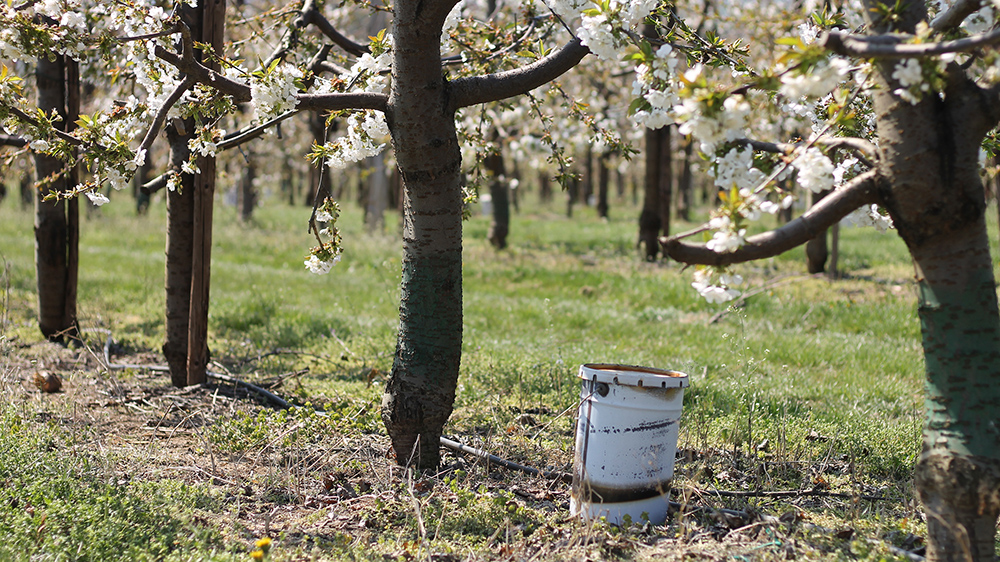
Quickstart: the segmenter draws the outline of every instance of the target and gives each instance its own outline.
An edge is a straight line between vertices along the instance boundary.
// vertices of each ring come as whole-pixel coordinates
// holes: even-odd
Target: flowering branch
[[[145,136],[141,142],[137,150],[139,154],[143,153],[149,149],[154,141],[156,136],[160,131],[170,109],[174,106],[184,93],[194,85],[195,81],[189,74],[171,93],[157,112]]]
[[[834,149],[846,149],[851,150],[861,163],[870,168],[874,168],[874,162],[878,160],[878,148],[871,142],[864,139],[853,137],[838,137],[822,136],[808,144]],[[790,155],[797,147],[804,146],[800,143],[775,143],[745,138],[732,141],[735,143],[750,146],[754,151]]]
[[[526,93],[558,77],[577,65],[590,51],[577,37],[556,51],[526,66],[511,70],[482,76],[460,78],[451,82],[453,107],[459,108],[492,101],[496,101]]]
[[[747,238],[745,245],[731,252],[720,253],[701,245],[693,245],[682,242],[682,238],[704,230],[698,230],[675,236],[661,238],[660,242],[666,254],[677,261],[688,264],[712,265],[717,267],[775,256],[811,240],[854,210],[863,205],[877,203],[877,187],[881,179],[874,169],[858,176],[820,201],[800,217],[777,229]]]
[[[10,107],[9,112],[19,119],[35,127],[41,127],[41,123],[16,107]],[[83,145],[83,141],[76,137],[60,130],[52,127],[51,132],[60,139],[65,141],[73,145],[78,146]]]
[[[125,43],[159,38],[172,35],[180,32],[182,27],[178,24],[159,32],[135,36],[120,37],[114,40],[118,43]]]
[[[872,59],[913,58],[950,53],[967,52],[983,47],[1000,43],[1000,29],[957,40],[915,44],[902,42],[911,37],[903,35],[860,36],[833,31],[828,32],[820,41],[823,46],[832,52],[843,56]]]

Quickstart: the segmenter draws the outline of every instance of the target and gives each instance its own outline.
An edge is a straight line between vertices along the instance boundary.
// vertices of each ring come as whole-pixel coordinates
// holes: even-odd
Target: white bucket
[[[588,364],[580,366],[579,377],[583,379],[576,434],[574,470],[570,510],[571,514],[588,520],[603,517],[610,523],[621,525],[627,514],[634,523],[641,524],[647,519],[653,524],[665,523],[669,504],[669,487],[673,475],[684,389],[688,384],[688,375],[678,372],[642,367],[612,364]]]

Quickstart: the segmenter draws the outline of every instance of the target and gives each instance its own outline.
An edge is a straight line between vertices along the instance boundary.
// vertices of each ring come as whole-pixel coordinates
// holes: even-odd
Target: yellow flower
[[[263,550],[255,550],[250,553],[251,558],[254,560],[263,560],[265,556],[265,554]]]
[[[265,537],[256,541],[255,546],[266,554],[269,550],[272,542],[269,537]]]

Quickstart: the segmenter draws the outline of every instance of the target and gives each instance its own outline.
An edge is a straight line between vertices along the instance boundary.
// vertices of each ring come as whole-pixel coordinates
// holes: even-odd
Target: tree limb
[[[381,93],[365,92],[336,92],[321,94],[299,94],[297,98],[299,102],[295,109],[301,110],[326,111],[333,111],[351,109],[369,109],[381,111],[386,111],[389,96]]]
[[[251,90],[248,85],[232,80],[188,57],[187,53],[191,50],[185,47],[184,55],[180,56],[158,45],[153,52],[157,57],[174,66],[182,72],[193,78],[195,82],[207,85],[226,95],[232,96],[235,103],[245,103],[251,101]]]
[[[145,136],[138,147],[137,152],[148,150],[151,146],[165,121],[169,110],[174,106],[184,93],[194,85],[194,80],[189,74],[171,93],[165,101],[163,105],[156,114]]]
[[[853,137],[844,137],[822,136],[813,141],[812,144],[834,149],[850,149],[862,163],[870,168],[874,168],[874,162],[878,160],[878,147],[873,143],[864,139]],[[787,155],[791,154],[802,143],[774,143],[752,139],[738,139],[732,142],[746,145],[759,152],[766,152]]]
[[[983,0],[957,0],[955,3],[938,14],[930,23],[930,28],[937,32],[944,32],[959,26],[968,16],[982,8]]]
[[[775,256],[807,242],[854,210],[866,204],[878,202],[876,188],[881,179],[876,170],[871,170],[858,176],[820,201],[800,217],[777,229],[748,238],[745,245],[733,252],[719,253],[700,245],[687,244],[682,241],[683,235],[660,238],[665,254],[682,263],[720,266],[745,262]]]
[[[51,132],[58,138],[65,141],[74,146],[80,146],[84,144],[82,140],[70,134],[53,127]],[[36,127],[40,127],[41,125],[39,121],[15,107],[10,107],[9,112],[22,121],[27,123]]]
[[[28,144],[25,138],[12,135],[0,134],[0,146],[9,146],[19,148],[26,146]]]
[[[360,56],[370,52],[368,46],[353,41],[337,31],[328,19],[324,16],[313,6],[312,10],[306,11],[305,9],[300,16],[306,24],[313,24],[328,38],[338,46],[348,53],[355,56]],[[312,1],[307,1],[308,5]]]
[[[556,51],[528,65],[516,69],[483,76],[460,78],[451,82],[452,102],[454,109],[508,98],[528,92],[557,78],[575,66],[590,52],[577,37]]]
[[[900,35],[859,36],[833,31],[827,32],[821,40],[821,44],[833,53],[849,57],[872,59],[912,58],[950,53],[968,52],[983,47],[1000,43],[1000,28],[987,33],[979,34],[957,40],[915,44],[902,42],[912,36]]]
[[[217,144],[217,150],[226,150],[235,147],[260,136],[269,128],[281,122],[298,113],[298,108],[284,113],[260,125],[240,130],[227,135],[221,142]]]

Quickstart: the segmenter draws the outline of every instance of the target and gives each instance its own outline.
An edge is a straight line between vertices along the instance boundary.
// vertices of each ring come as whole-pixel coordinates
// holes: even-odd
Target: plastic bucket
[[[669,487],[673,475],[684,389],[688,384],[688,376],[680,372],[616,364],[584,364],[579,370],[582,386],[576,433],[573,482],[570,506],[571,515],[591,519],[603,517],[609,522],[620,526],[629,517],[632,522],[642,524],[647,518],[653,524],[661,524],[666,520],[669,503]]]

